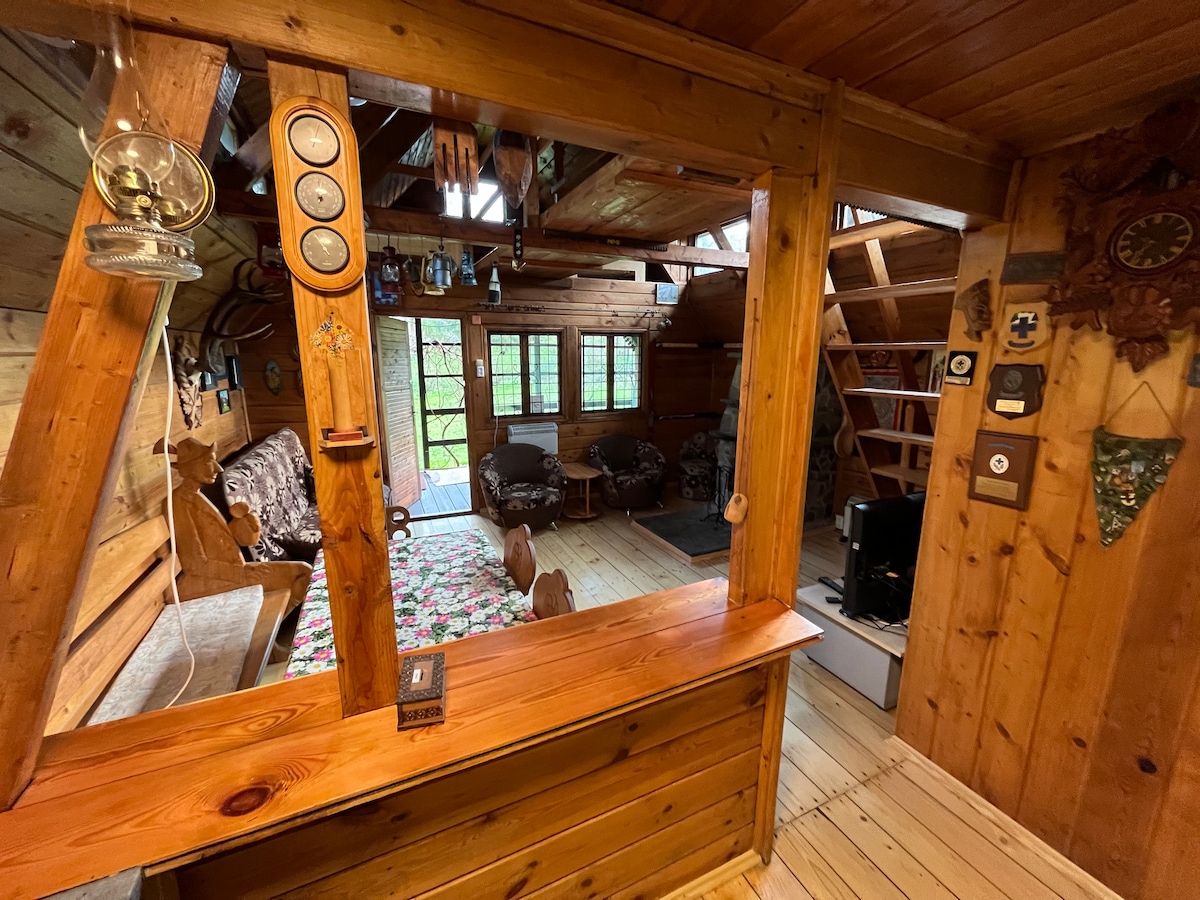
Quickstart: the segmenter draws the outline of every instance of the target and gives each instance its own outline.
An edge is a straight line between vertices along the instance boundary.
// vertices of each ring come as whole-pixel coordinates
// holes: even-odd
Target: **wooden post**
[[[97,526],[112,494],[127,435],[135,417],[172,294],[170,286],[103,275],[85,266],[84,226],[114,220],[90,180],[85,183],[0,483],[0,808],[9,809],[31,778],[79,602],[91,568]],[[135,52],[147,101],[165,118],[173,138],[199,150],[227,60],[225,47],[157,34],[138,33]],[[128,82],[118,80],[112,111],[134,109]]]
[[[800,175],[773,168],[756,179],[753,189],[740,410],[735,491],[748,499],[745,519],[732,527],[729,602],[738,605],[774,598],[790,607],[794,605],[800,554],[799,543],[825,294],[825,283],[841,120],[841,89],[839,84],[826,96],[821,123],[816,175]]]
[[[350,716],[383,707],[396,702],[399,668],[384,515],[382,468],[366,287],[363,281],[344,291],[331,294],[316,292],[294,277],[291,282],[304,378],[309,429],[337,659],[343,716]],[[308,339],[332,312],[354,333],[358,350],[345,360],[346,367],[357,366],[359,371],[347,371],[345,381],[349,394],[338,401],[342,416],[347,400],[354,412],[352,425],[366,425],[377,439],[373,446],[350,449],[320,450],[322,426],[335,424],[332,391],[324,352],[314,347]],[[344,75],[268,60],[268,74],[273,105],[295,96],[310,96],[325,100],[349,115],[347,85]],[[281,186],[277,193],[282,202],[292,202],[292,188]]]

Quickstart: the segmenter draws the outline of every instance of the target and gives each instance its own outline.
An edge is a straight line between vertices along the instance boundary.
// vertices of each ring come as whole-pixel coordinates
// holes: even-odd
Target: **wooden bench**
[[[97,549],[91,573],[71,635],[71,642],[45,733],[52,734],[70,730],[83,723],[162,615],[172,617],[163,623],[177,629],[171,598],[171,581],[179,572],[169,564],[169,534],[165,516],[157,516],[108,540]],[[238,689],[254,686],[263,671],[290,594],[286,591],[266,592],[256,617],[244,659],[239,659],[232,677]],[[204,603],[199,598],[185,603]]]

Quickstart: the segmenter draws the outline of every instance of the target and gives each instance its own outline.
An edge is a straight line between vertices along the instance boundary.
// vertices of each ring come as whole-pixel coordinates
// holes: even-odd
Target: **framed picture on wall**
[[[219,413],[223,415],[231,412],[231,404],[229,390],[225,389],[217,390],[216,394]]]

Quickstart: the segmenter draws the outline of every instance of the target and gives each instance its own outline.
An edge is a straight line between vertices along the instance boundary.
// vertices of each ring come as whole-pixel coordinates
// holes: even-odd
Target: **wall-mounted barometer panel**
[[[329,103],[314,97],[294,97],[277,105],[271,117],[271,136],[282,247],[291,274],[312,289],[325,292],[341,291],[362,280],[367,260],[357,146],[353,129],[342,113]]]

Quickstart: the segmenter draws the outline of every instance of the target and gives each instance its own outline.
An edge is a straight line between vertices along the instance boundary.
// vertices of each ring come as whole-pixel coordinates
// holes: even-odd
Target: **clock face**
[[[288,129],[288,139],[292,149],[304,162],[316,166],[324,166],[330,164],[339,156],[340,144],[334,128],[326,121],[313,115],[302,115],[293,120]]]
[[[345,238],[331,228],[321,226],[312,228],[304,234],[301,240],[300,247],[303,258],[314,270],[323,274],[334,274],[345,268],[349,261],[350,251]]]
[[[301,177],[296,184],[295,193],[298,204],[305,213],[312,218],[321,221],[331,221],[341,215],[345,206],[345,197],[338,183],[326,174],[318,172],[309,172]]]
[[[1134,273],[1149,273],[1170,265],[1179,260],[1191,244],[1195,236],[1191,222],[1181,214],[1163,211],[1147,214],[1128,223],[1113,236],[1112,253],[1114,261],[1127,270]]]

